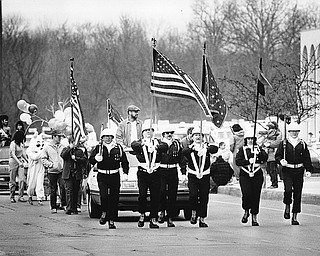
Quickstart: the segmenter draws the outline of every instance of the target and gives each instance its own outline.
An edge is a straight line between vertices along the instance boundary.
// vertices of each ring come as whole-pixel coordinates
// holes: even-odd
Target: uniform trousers
[[[160,193],[161,180],[160,179],[160,172],[156,171],[150,174],[144,171],[140,170],[138,170],[137,174],[138,180],[139,196],[138,200],[139,206],[139,213],[144,214],[147,210],[147,198],[148,194],[147,193],[149,188],[150,194],[150,218],[157,218],[158,214],[159,207]]]
[[[206,216],[207,218],[207,211],[209,198],[210,182],[210,175],[205,175],[200,179],[197,178],[196,175],[188,173],[188,177],[189,197],[189,199],[191,210],[196,210],[197,212],[197,216],[205,218]]]
[[[283,203],[287,205],[290,205],[293,200],[293,204],[292,213],[300,213],[301,211],[301,202],[303,183],[304,172],[304,168],[300,168],[294,169],[292,168],[282,167],[283,176],[284,188],[284,196]],[[292,201],[292,197],[293,195],[293,199]]]
[[[242,208],[247,211],[251,210],[251,214],[255,215],[259,213],[259,208],[261,191],[263,182],[263,173],[261,169],[255,173],[254,177],[250,177],[247,173],[242,170],[240,172],[240,177],[239,181],[241,189],[242,195]]]
[[[101,209],[102,211],[107,213],[106,218],[108,220],[115,220],[118,216],[118,205],[119,201],[120,185],[120,176],[119,171],[118,173],[112,174],[106,174],[98,173],[97,177],[98,185],[100,191]]]
[[[163,168],[159,167],[158,171],[160,172],[161,178],[160,199],[160,211],[167,211],[167,215],[171,218],[176,216],[176,203],[178,184],[179,179],[178,178],[178,172],[176,167],[172,168]]]
[[[66,195],[66,205],[67,211],[71,211],[73,212],[77,211],[78,193],[80,186],[80,182],[79,178],[78,181],[76,178],[71,176],[69,179],[65,179]]]

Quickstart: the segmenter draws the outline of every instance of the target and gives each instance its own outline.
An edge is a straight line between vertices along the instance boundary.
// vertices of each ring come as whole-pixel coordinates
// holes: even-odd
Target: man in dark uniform
[[[105,225],[108,219],[109,225],[109,229],[116,229],[114,222],[118,216],[118,207],[120,188],[120,176],[119,169],[121,164],[122,169],[125,174],[128,174],[129,168],[129,164],[126,155],[123,151],[123,148],[113,140],[115,135],[114,131],[110,129],[104,129],[101,133],[100,137],[103,142],[96,146],[94,150],[93,150],[89,159],[89,162],[94,166],[97,162],[98,173],[97,178],[100,195],[102,214],[100,220],[100,224]]]
[[[293,225],[299,225],[299,222],[297,220],[297,214],[301,212],[301,202],[304,172],[305,170],[311,172],[313,171],[313,167],[311,162],[310,155],[306,142],[299,138],[300,126],[294,122],[289,125],[288,130],[288,139],[285,138],[280,144],[276,152],[276,161],[282,165],[283,178],[284,184],[284,196],[283,203],[285,204],[284,219],[290,219],[290,206],[292,202],[292,194],[293,196],[292,220],[291,223]]]
[[[194,128],[192,132],[192,136],[193,142],[189,147],[183,148],[182,153],[187,159],[188,165],[187,169],[188,173],[188,179],[189,195],[190,205],[192,212],[190,222],[192,224],[197,224],[197,216],[200,216],[199,223],[199,227],[208,227],[208,225],[204,222],[204,218],[207,217],[207,208],[209,199],[210,179],[210,154],[217,153],[218,147],[213,145],[209,145],[209,146],[205,143],[203,143],[203,135],[200,130],[200,128]]]
[[[161,153],[165,152],[168,148],[167,144],[159,141],[153,137],[154,128],[151,128],[150,122],[144,122],[142,129],[142,139],[132,142],[131,146],[139,162],[138,170],[137,175],[138,179],[139,195],[139,206],[140,218],[138,222],[138,227],[144,227],[145,213],[147,209],[147,193],[149,188],[150,194],[150,221],[149,228],[159,228],[156,222],[158,214],[159,206],[160,184],[161,186],[160,175],[158,170],[160,163],[161,157]]]
[[[159,169],[161,176],[160,202],[160,214],[158,220],[159,223],[164,223],[165,209],[167,212],[168,219],[167,224],[168,227],[175,227],[175,226],[171,218],[175,217],[176,211],[176,202],[178,186],[179,179],[178,174],[178,165],[180,166],[180,170],[184,178],[182,179],[186,180],[185,173],[186,175],[186,166],[184,158],[182,154],[182,148],[178,140],[173,139],[174,131],[166,127],[162,132],[162,141],[168,145],[168,150],[162,153],[161,157],[161,161]]]

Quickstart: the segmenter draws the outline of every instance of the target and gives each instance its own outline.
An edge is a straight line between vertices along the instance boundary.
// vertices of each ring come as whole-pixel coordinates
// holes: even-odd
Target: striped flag
[[[117,108],[116,110],[112,104],[111,105],[110,99],[107,99],[107,104],[108,118],[118,124],[122,122],[124,119],[121,115],[117,110]]]
[[[73,68],[73,61],[72,59],[70,69],[71,89],[71,98],[70,103],[71,101],[72,119],[72,135],[74,140],[74,144],[77,145],[79,142],[81,136],[85,136],[86,135],[85,128],[85,124],[80,104],[79,92],[78,87],[75,81],[73,73],[74,73]]]
[[[204,53],[203,58],[203,62],[202,85],[202,92],[206,95],[208,104],[211,112],[212,117],[212,121],[216,127],[220,128],[222,125],[227,113],[227,109],[226,104],[221,93],[220,92],[212,72],[211,68],[205,55]]]
[[[152,74],[151,85],[151,93],[155,96],[159,97],[178,98],[184,98],[191,99],[197,101],[207,117],[211,117],[211,113],[204,94],[201,91],[194,81],[178,66],[164,55],[158,51],[153,47],[153,60],[154,66]]]
[[[263,96],[265,96],[265,86],[267,85],[271,87],[271,89],[273,89],[272,85],[270,83],[264,75],[262,71],[262,58],[260,58],[259,72],[258,81],[257,89],[259,93]]]

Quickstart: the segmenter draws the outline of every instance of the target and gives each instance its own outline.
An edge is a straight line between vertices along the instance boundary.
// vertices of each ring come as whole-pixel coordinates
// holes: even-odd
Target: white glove
[[[155,146],[151,145],[152,146],[148,146],[148,152],[150,153],[154,152],[155,148]]]
[[[206,150],[207,152],[206,148],[203,148],[198,151],[198,155],[199,157],[207,155],[206,154]]]
[[[249,160],[250,164],[253,164],[254,162],[254,158],[250,158]]]
[[[281,159],[280,162],[281,165],[285,167],[287,165],[287,161],[285,159]]]
[[[104,158],[100,155],[96,155],[95,158],[95,159],[97,162],[101,162],[103,159]]]
[[[123,174],[122,179],[124,181],[128,181],[128,174]]]
[[[310,171],[306,171],[305,174],[306,177],[309,178],[311,177],[311,172]]]
[[[269,142],[265,142],[264,145],[266,147],[268,147],[272,144]]]
[[[182,183],[186,183],[188,180],[186,175],[184,174],[182,175],[181,176],[181,181]]]

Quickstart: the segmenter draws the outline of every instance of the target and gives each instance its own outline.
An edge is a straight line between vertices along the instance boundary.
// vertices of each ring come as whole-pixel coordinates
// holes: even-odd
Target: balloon
[[[66,107],[68,108],[65,108],[63,112],[64,112],[65,118],[69,118],[67,117],[71,118],[71,107]]]
[[[20,120],[27,123],[30,119],[31,121],[31,116],[30,115],[26,113],[22,113],[20,116]]]
[[[64,121],[65,117],[64,113],[62,112],[64,111],[58,110],[57,110],[54,115],[55,118],[60,121]]]
[[[32,114],[36,114],[38,109],[38,108],[35,104],[31,104],[28,108],[28,111]]]
[[[30,112],[29,111],[28,109],[29,107],[31,105],[24,100],[19,100],[17,103],[17,107],[22,111],[26,113]]]
[[[72,134],[72,130],[71,126],[67,125],[65,128],[65,135],[68,136]]]
[[[49,128],[54,129],[56,121],[58,121],[54,118],[53,118],[49,120],[48,124]]]
[[[67,125],[66,124],[65,122],[61,121],[57,121],[55,124],[55,128],[56,130],[60,130],[61,131],[65,129]]]
[[[66,117],[64,121],[68,126],[71,126],[71,117]]]
[[[32,124],[32,120],[31,117],[27,120],[26,121],[27,125],[31,125]]]

